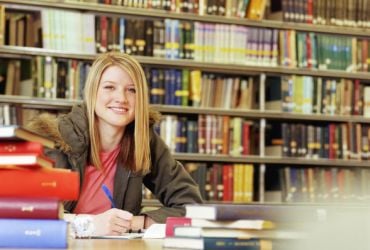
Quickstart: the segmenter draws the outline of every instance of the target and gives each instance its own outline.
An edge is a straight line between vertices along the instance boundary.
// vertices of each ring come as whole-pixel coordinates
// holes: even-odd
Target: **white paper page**
[[[153,224],[148,228],[146,229],[144,234],[143,238],[150,239],[154,239],[165,238],[165,232],[166,224]]]
[[[100,236],[93,236],[90,238],[95,239],[131,239],[142,238],[144,235],[144,233],[126,233],[122,235],[116,235]]]

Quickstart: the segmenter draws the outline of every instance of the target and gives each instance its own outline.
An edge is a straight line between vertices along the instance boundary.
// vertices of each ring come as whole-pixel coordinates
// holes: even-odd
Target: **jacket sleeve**
[[[155,196],[164,206],[157,210],[151,211],[143,213],[150,217],[155,221],[159,223],[164,223],[167,217],[172,216],[185,216],[185,211],[184,204],[203,203],[197,184],[195,182],[180,163],[174,159],[164,141],[152,129],[151,133],[152,133],[150,145],[151,149],[151,162],[152,160],[151,172],[144,177],[144,183],[146,187],[150,189]]]

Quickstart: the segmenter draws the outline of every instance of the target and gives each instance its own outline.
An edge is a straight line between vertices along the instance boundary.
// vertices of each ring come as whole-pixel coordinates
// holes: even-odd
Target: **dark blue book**
[[[161,71],[162,70],[156,69],[151,69],[151,74],[149,82],[150,88],[150,103],[153,104],[163,104],[164,98],[163,76],[163,75]]]
[[[186,152],[189,153],[198,153],[198,122],[193,120],[188,120],[186,126],[187,124],[187,145]]]
[[[219,249],[226,250],[264,250],[264,249],[268,250],[272,249],[272,241],[270,240],[240,238],[218,237],[204,237],[200,238],[180,237],[169,237],[165,238],[163,247],[168,248],[178,248],[180,245],[182,249],[194,249],[215,250]]]
[[[182,87],[182,71],[180,70],[175,70],[173,71],[174,83],[174,99],[173,104],[176,105],[182,105],[183,92]]]
[[[67,222],[63,220],[28,219],[0,219],[0,248],[68,248],[68,231]]]
[[[167,105],[175,105],[175,97],[176,85],[176,81],[175,70],[173,69],[165,69],[164,74],[164,81],[165,97],[164,104]]]

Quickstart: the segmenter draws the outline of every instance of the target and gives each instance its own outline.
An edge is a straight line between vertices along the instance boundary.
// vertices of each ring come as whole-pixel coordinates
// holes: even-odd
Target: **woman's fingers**
[[[114,208],[102,213],[94,216],[94,220],[95,232],[96,235],[121,235],[121,234],[129,231],[131,227],[131,221],[133,217],[133,216],[130,212]]]

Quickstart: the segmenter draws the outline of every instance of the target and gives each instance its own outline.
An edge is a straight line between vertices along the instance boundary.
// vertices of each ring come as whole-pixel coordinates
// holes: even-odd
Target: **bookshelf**
[[[200,70],[207,73],[243,77],[254,77],[259,99],[255,109],[230,109],[207,107],[180,106],[161,104],[156,104],[152,106],[164,114],[181,116],[185,117],[202,115],[238,117],[250,121],[259,128],[257,136],[259,143],[253,146],[258,148],[250,155],[209,154],[174,152],[175,158],[183,162],[203,162],[211,164],[222,163],[226,164],[237,163],[254,164],[255,168],[255,189],[256,195],[253,201],[264,202],[266,173],[270,169],[286,166],[298,166],[302,168],[331,168],[368,169],[368,161],[359,159],[329,159],[319,158],[266,156],[266,126],[271,122],[277,123],[326,124],[362,124],[366,127],[370,122],[370,118],[362,115],[321,114],[317,113],[306,114],[267,110],[265,106],[266,102],[266,77],[280,77],[292,75],[319,78],[359,80],[363,81],[365,85],[370,83],[370,74],[366,72],[355,72],[351,70],[332,70],[313,68],[304,68],[280,66],[279,62],[277,66],[255,65],[247,65],[232,63],[223,63],[185,59],[173,59],[138,55],[134,55],[137,60],[148,68]],[[355,37],[369,41],[370,33],[368,28],[358,27],[342,27],[326,25],[316,25],[301,23],[294,23],[271,20],[254,21],[241,18],[178,13],[161,10],[128,7],[80,2],[44,0],[40,1],[20,0],[8,1],[0,0],[0,4],[4,4],[7,9],[22,11],[40,11],[46,8],[51,8],[89,13],[94,15],[121,16],[154,20],[173,19],[192,22],[232,25],[237,25],[254,28],[278,30],[292,30],[296,32],[312,32],[316,34],[333,35],[348,37]],[[15,59],[29,59],[38,56],[76,60],[90,63],[95,57],[96,53],[79,53],[41,48],[4,45],[0,47],[0,58]],[[81,101],[73,99],[48,99],[37,97],[29,97],[6,95],[0,95],[0,103],[17,106],[27,109],[35,109],[67,111],[72,105]]]

